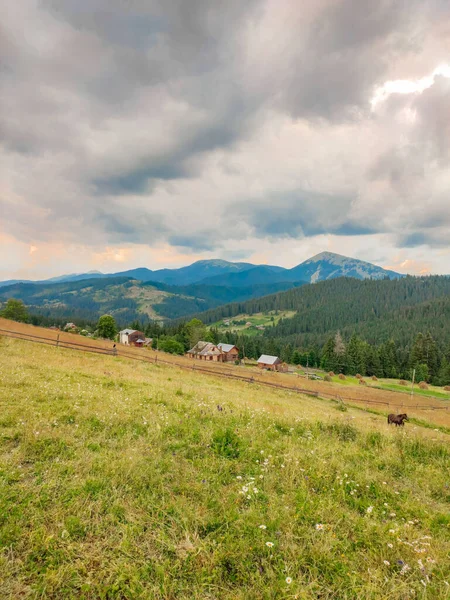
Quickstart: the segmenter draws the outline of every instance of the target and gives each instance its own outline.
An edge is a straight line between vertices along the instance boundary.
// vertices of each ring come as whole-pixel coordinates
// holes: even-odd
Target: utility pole
[[[414,387],[415,377],[416,369],[413,369],[412,383],[411,390],[411,400],[413,397],[414,391]]]

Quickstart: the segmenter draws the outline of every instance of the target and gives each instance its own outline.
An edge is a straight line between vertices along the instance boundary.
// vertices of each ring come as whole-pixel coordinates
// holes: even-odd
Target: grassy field
[[[373,388],[404,393],[411,395],[411,390],[412,382],[407,382],[406,386],[399,384],[399,380],[387,379],[378,379],[374,381],[369,377],[365,377],[364,379],[367,385]],[[450,392],[445,391],[442,387],[433,386],[429,385],[428,389],[420,389],[418,384],[414,384],[413,391],[413,395],[421,397],[438,398],[444,400],[450,400]],[[332,376],[332,382],[345,386],[359,386],[359,381],[356,377],[346,376],[346,380],[342,380],[337,376]]]
[[[175,366],[153,365],[0,338],[0,586],[2,598],[161,599],[396,599],[449,597],[450,506],[448,435],[408,424],[402,430],[387,427],[385,419],[356,409],[341,410],[339,404],[183,371]]]
[[[275,325],[283,318],[289,318],[295,315],[295,311],[270,311],[266,313],[256,313],[251,315],[243,314],[216,322],[210,327],[217,327],[221,332],[232,331],[245,331],[245,335],[257,335],[262,332],[256,328],[257,326],[270,327],[275,324]],[[229,321],[229,325],[225,323]]]

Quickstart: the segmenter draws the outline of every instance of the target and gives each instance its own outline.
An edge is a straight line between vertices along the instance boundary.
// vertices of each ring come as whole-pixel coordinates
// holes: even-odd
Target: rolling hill
[[[0,288],[0,303],[5,302],[10,298],[21,299],[27,306],[30,313],[54,318],[72,320],[95,321],[103,314],[108,313],[113,315],[119,324],[125,325],[134,320],[162,320],[178,318],[197,312],[220,306],[225,303],[245,300],[292,288],[295,284],[288,282],[249,285],[244,287],[232,287],[196,284],[181,286],[173,286],[157,282],[144,282],[126,277],[105,278],[43,284],[29,283],[18,283]]]

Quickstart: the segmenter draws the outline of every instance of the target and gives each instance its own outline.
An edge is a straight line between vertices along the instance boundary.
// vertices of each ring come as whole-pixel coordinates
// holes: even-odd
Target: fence
[[[54,339],[0,328],[0,334],[7,337],[59,347],[97,354],[122,357],[127,359],[154,364],[163,364],[177,367],[183,369],[211,375],[245,382],[251,384],[258,384],[268,387],[302,394],[318,398],[328,399],[343,403],[347,402],[352,403],[365,404],[367,409],[370,405],[384,406],[389,409],[393,408],[403,409],[406,404],[396,404],[391,402],[349,397],[336,394],[308,389],[267,381],[254,376],[248,377],[239,374],[231,370],[227,372],[214,369],[209,369],[194,363],[190,365],[162,358],[158,354],[154,356],[137,355],[128,351],[122,346],[109,349],[60,339],[59,335]],[[408,402],[408,408],[419,410],[443,410],[448,411],[449,406],[440,406],[412,404]]]

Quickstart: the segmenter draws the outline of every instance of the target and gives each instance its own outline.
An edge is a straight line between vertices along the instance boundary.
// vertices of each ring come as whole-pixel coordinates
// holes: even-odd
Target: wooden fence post
[[[59,341],[60,335],[58,332],[56,343],[56,347],[59,347]]]

